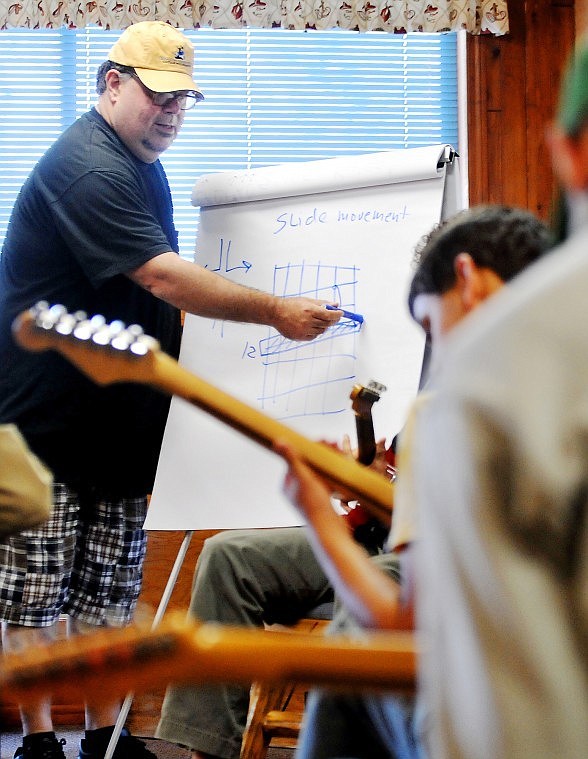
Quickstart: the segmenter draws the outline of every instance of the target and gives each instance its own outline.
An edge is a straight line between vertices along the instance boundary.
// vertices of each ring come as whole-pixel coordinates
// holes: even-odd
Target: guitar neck
[[[371,380],[367,386],[355,385],[351,392],[352,407],[354,412],[358,445],[358,460],[361,464],[370,465],[374,460],[377,450],[372,413],[373,404],[379,401],[381,393],[387,389],[382,383]]]
[[[358,443],[358,460],[361,464],[370,465],[374,460],[376,453],[376,445],[373,421],[371,417],[368,419],[356,415],[355,421],[356,425],[356,431]]]
[[[47,694],[64,699],[83,700],[89,695],[104,693],[105,698],[122,697],[130,690],[143,692],[169,684],[236,683],[293,681],[344,688],[414,690],[417,664],[417,647],[412,633],[373,633],[359,639],[340,635],[326,637],[315,634],[265,631],[186,622],[183,615],[172,615],[155,629],[145,631],[135,627],[97,632],[90,636],[78,636],[0,657],[0,690],[4,696],[23,704]]]
[[[87,318],[85,314],[68,314],[62,305],[50,307],[45,303],[40,303],[15,319],[13,333],[21,346],[31,351],[57,350],[95,382],[104,385],[120,382],[138,382],[172,395],[177,395],[214,416],[268,448],[279,440],[289,443],[317,473],[335,485],[333,490],[350,499],[359,498],[365,508],[386,524],[390,524],[393,499],[392,485],[386,478],[329,447],[310,440],[278,421],[222,391],[187,370],[160,349],[156,340],[144,334],[136,325],[127,329],[119,322],[106,323],[102,317]]]
[[[150,384],[169,394],[175,394],[209,413],[268,448],[272,448],[275,441],[282,440],[290,444],[304,459],[308,465],[320,475],[360,500],[363,506],[385,524],[390,524],[393,501],[393,487],[386,477],[369,469],[322,444],[312,441],[289,427],[231,396],[185,369],[165,353],[154,354],[150,374]]]

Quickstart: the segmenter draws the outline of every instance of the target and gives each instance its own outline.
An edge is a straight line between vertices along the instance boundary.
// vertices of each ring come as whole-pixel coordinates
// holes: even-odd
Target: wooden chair
[[[277,681],[275,677],[252,683],[248,718],[242,741],[240,759],[266,759],[270,744],[281,747],[295,747],[301,727],[307,688],[300,682],[313,683],[313,675],[310,671],[308,680],[301,681],[300,676],[296,682]],[[340,685],[353,687],[365,687],[366,682],[374,683],[373,676],[387,690],[391,688],[406,693],[416,693],[416,659],[418,648],[415,636],[409,633],[400,633],[397,639],[378,640],[368,643],[369,659],[369,682],[357,658],[350,659],[348,655],[341,659],[341,636],[328,639],[336,645],[332,650],[339,660]],[[314,616],[305,618],[290,626],[272,625],[269,630],[288,630],[291,634],[316,635],[323,636],[332,616],[332,609],[325,605],[309,612]]]
[[[263,682],[254,682],[251,688],[249,712],[241,748],[240,759],[265,759],[267,752],[272,741],[279,741],[279,745],[291,747],[296,744],[303,716],[306,687],[290,682],[271,683]],[[270,625],[267,629],[287,630],[293,633],[309,633],[322,635],[332,618],[333,608],[332,601],[311,609],[308,616],[291,625]]]

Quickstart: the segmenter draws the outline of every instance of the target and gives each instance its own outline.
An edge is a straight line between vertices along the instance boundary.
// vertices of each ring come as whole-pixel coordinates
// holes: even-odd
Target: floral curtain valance
[[[155,0],[122,2],[118,0],[0,0],[0,29],[17,27],[34,28],[82,27],[95,24],[111,29],[123,29],[135,22],[147,20],[162,20],[184,29],[206,26],[219,29],[243,27],[301,29],[323,29],[335,28],[364,31],[382,31],[392,33],[426,32],[432,33],[463,29],[473,34],[486,33],[501,35],[508,32],[508,13],[506,0],[439,0],[433,3],[426,0]]]

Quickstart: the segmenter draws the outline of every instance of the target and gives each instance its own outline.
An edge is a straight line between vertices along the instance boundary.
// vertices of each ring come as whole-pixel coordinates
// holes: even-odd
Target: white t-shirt
[[[411,475],[419,518],[416,554],[418,621],[426,648],[422,660],[422,694],[431,718],[429,753],[432,759],[555,759],[582,759],[588,756],[588,537],[586,505],[588,490],[588,228],[519,276],[454,331],[444,353],[444,365],[436,375],[435,394],[416,417],[412,445]]]

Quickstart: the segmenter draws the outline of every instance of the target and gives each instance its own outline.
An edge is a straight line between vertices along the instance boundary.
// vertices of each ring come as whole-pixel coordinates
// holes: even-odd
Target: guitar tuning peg
[[[109,327],[110,333],[113,337],[121,332],[126,330],[126,326],[124,322],[120,320],[114,320],[108,325]]]
[[[37,316],[42,313],[49,309],[49,303],[46,301],[38,301],[30,310]]]
[[[143,356],[150,352],[159,350],[159,342],[154,338],[150,336],[142,334],[130,345],[131,352],[138,356]]]
[[[368,387],[380,393],[386,392],[387,388],[385,385],[375,380],[370,380],[368,384]]]
[[[67,311],[64,306],[58,304],[51,306],[45,301],[42,301],[37,303],[33,310],[35,314],[35,320],[38,327],[47,330],[52,330]]]
[[[50,317],[56,320],[65,314],[67,314],[67,310],[64,305],[60,304],[55,304],[48,309],[48,313]]]
[[[91,341],[97,345],[102,346],[108,346],[111,342],[111,334],[108,325],[104,324],[93,331],[91,335]]]
[[[92,328],[96,330],[100,329],[107,323],[103,315],[97,314],[90,318],[89,322]]]
[[[73,334],[75,328],[77,324],[77,321],[75,317],[66,312],[59,320],[55,326],[56,331],[60,334],[65,336]]]
[[[68,313],[64,306],[58,304],[51,306],[45,301],[39,301],[34,308],[35,319],[38,326],[44,329],[52,329],[62,316]]]
[[[135,338],[133,336],[129,331],[130,330],[125,329],[114,336],[111,341],[111,347],[119,351],[124,351],[128,350],[130,346],[134,341]]]
[[[97,314],[89,318],[84,318],[79,321],[73,332],[74,336],[81,340],[91,340],[99,345],[104,345],[108,344],[108,330],[105,318],[101,315]],[[106,333],[103,331],[106,326]]]
[[[73,331],[73,335],[80,340],[87,340],[91,339],[94,331],[91,325],[91,320],[87,319],[82,319],[84,320],[79,321]]]
[[[102,346],[114,346],[114,342],[118,336],[125,333],[126,327],[124,323],[120,320],[114,320],[108,324],[104,323],[100,326],[98,328],[92,337],[92,341],[96,344]],[[125,350],[128,345],[128,339],[124,346]],[[120,342],[118,347],[120,350]]]

